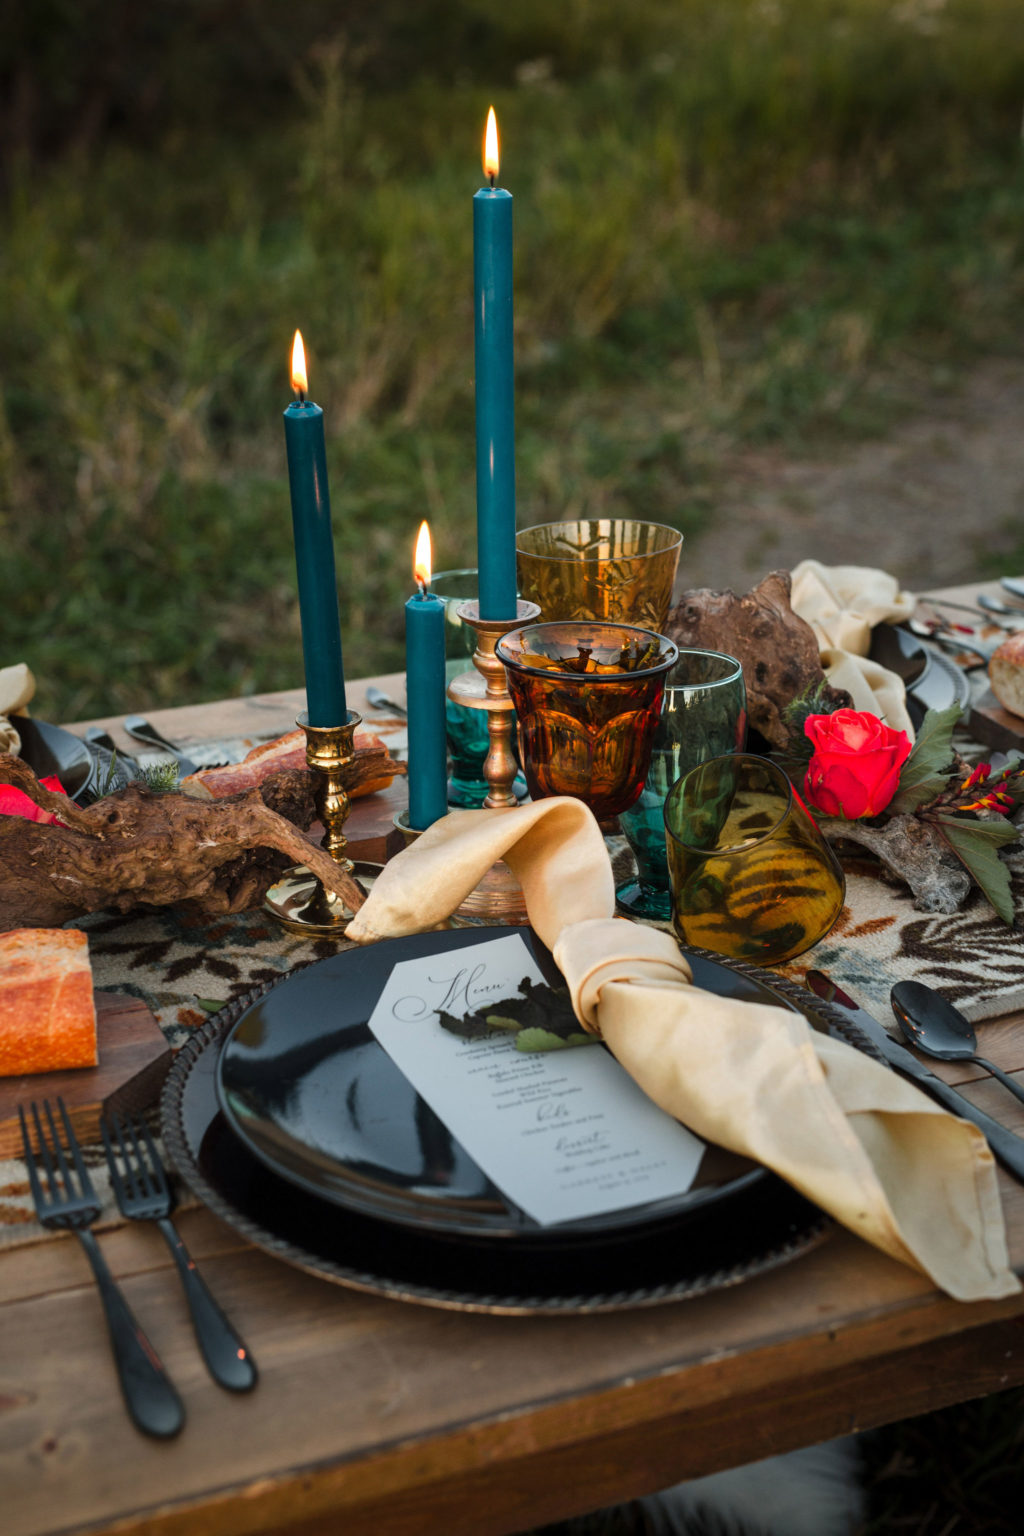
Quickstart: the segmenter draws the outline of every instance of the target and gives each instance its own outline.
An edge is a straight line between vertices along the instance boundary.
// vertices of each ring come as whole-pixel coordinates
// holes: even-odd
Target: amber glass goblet
[[[502,637],[495,652],[505,666],[509,689],[517,715],[522,766],[532,799],[564,794],[583,800],[600,820],[616,815],[637,800],[646,776],[663,697],[665,676],[678,654],[676,646],[662,635],[632,626],[579,622],[527,625]]]
[[[683,536],[670,526],[626,519],[591,519],[555,522],[521,530],[516,537],[518,576],[521,596],[538,604],[546,621],[585,619],[646,627],[656,633],[664,630],[670,606]]]
[[[763,965],[780,963],[804,952],[829,932],[843,908],[846,881],[837,860],[783,771],[769,760],[746,754],[728,754],[696,767],[671,788],[664,807],[674,927],[683,943]]]

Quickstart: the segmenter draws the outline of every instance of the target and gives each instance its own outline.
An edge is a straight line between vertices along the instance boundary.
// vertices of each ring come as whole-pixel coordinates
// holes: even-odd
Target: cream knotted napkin
[[[1008,1296],[1021,1288],[1010,1270],[994,1161],[981,1132],[941,1109],[904,1080],[856,1050],[811,1029],[802,1016],[783,1008],[721,998],[693,987],[688,965],[667,933],[614,918],[614,884],[604,839],[589,809],[575,799],[553,798],[512,810],[452,811],[387,864],[347,933],[357,944],[430,929],[456,909],[495,861],[503,857],[520,880],[533,927],[552,952],[568,983],[576,1015],[588,1030],[599,1033],[619,1061],[656,1103],[699,1135],[768,1165],[858,1235],[924,1273],[959,1301]]]
[[[36,686],[34,676],[26,664],[20,663],[0,669],[0,752],[16,756],[20,753],[21,739],[15,724],[8,717],[14,713],[21,712],[34,695]]]
[[[913,741],[915,732],[906,709],[904,684],[898,675],[868,659],[872,628],[881,621],[898,622],[913,614],[917,598],[900,589],[895,578],[880,570],[855,566],[826,567],[815,560],[802,560],[791,573],[791,607],[813,628],[828,681],[851,694],[856,709],[876,714],[894,729],[904,730]]]

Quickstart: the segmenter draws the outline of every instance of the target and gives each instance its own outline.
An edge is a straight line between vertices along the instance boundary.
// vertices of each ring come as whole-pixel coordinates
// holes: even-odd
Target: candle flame
[[[414,560],[414,575],[416,582],[424,588],[429,588],[431,580],[432,568],[432,552],[430,535],[428,523],[423,521],[420,528],[416,544]]]
[[[500,165],[498,133],[495,110],[490,106],[486,125],[483,158],[483,168],[485,176],[496,179],[498,175]]]
[[[293,345],[291,367],[291,379],[293,388],[299,396],[304,396],[308,390],[308,384],[304,346],[300,331],[296,329]]]

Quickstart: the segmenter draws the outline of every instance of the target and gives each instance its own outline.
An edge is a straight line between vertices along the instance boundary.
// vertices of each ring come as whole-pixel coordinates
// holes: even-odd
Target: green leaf
[[[952,743],[953,731],[962,714],[961,705],[955,703],[941,711],[929,710],[924,717],[913,748],[901,772],[899,789],[887,809],[890,814],[904,814],[911,813],[946,788],[946,781],[954,759]]]
[[[520,1030],[516,1037],[516,1049],[525,1052],[536,1052],[578,1047],[600,1043],[597,1036],[581,1032],[572,1034],[565,1038],[541,1027],[527,1027]]]
[[[936,818],[943,836],[1003,921],[1012,927],[1015,917],[1009,870],[999,858],[997,848],[1020,839],[1018,829],[1006,820],[978,821],[951,815]]]

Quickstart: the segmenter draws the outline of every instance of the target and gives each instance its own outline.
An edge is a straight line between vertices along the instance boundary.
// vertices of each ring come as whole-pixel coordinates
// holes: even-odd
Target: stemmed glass
[[[636,858],[637,874],[616,888],[617,904],[632,916],[667,921],[671,914],[664,806],[670,787],[696,765],[726,753],[743,750],[746,740],[746,694],[741,663],[725,653],[695,649],[680,649],[678,659],[668,674],[662,711],[655,733],[650,764],[642,791],[635,803],[620,814],[621,828]]]
[[[846,882],[837,860],[785,773],[772,761],[747,754],[729,754],[696,767],[672,787],[664,804],[674,928],[685,944],[761,964],[776,964],[800,954],[826,935],[842,912]]]
[[[677,647],[662,635],[632,626],[584,622],[532,624],[513,631],[497,642],[496,654],[505,666],[509,689],[517,715],[522,766],[532,798],[569,794],[586,802],[599,820],[617,815],[639,796],[646,776],[667,673],[678,655]]]

